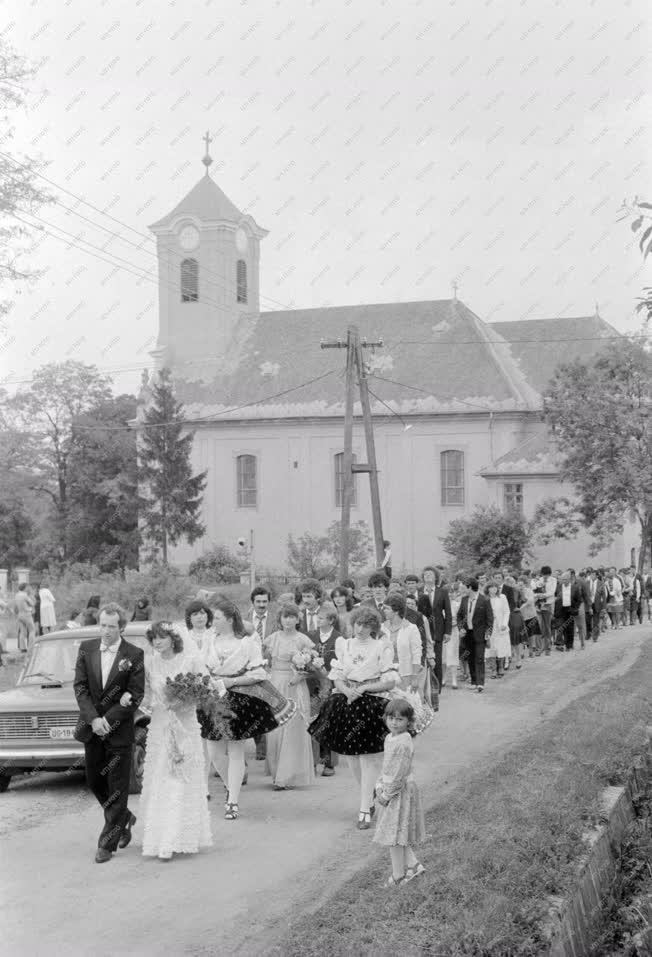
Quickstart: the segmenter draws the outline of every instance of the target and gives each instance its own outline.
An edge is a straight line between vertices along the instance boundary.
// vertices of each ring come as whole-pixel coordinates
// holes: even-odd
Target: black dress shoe
[[[133,813],[129,812],[129,817],[122,832],[118,842],[118,848],[126,848],[130,842],[132,837],[131,831],[131,827],[135,824],[137,819]]]
[[[112,852],[107,850],[103,848],[98,848],[95,857],[95,863],[103,863],[111,860],[113,855],[112,856]]]

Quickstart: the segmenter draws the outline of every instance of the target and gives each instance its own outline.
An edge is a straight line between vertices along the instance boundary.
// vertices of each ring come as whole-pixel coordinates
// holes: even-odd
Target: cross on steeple
[[[209,145],[213,141],[209,134],[208,130],[203,138],[206,146],[206,151],[205,155],[202,160],[202,162],[206,168],[205,176],[209,176],[209,167],[213,161],[209,153]]]

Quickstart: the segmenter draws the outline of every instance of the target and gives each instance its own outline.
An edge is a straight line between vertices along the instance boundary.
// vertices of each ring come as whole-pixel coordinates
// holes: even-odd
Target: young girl
[[[417,859],[412,848],[425,840],[425,826],[420,797],[412,772],[414,724],[415,715],[412,707],[406,700],[395,698],[387,704],[384,713],[385,721],[390,733],[385,739],[382,774],[376,784],[376,799],[380,807],[377,825],[373,840],[384,846],[389,846],[393,872],[384,885],[390,887],[406,883],[424,872],[424,867]]]

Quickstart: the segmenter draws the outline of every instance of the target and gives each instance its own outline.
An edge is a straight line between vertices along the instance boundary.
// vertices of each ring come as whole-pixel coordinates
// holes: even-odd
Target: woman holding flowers
[[[146,661],[145,697],[141,707],[151,713],[144,769],[143,787],[140,801],[141,815],[144,821],[143,855],[169,861],[174,853],[196,853],[203,846],[210,846],[212,842],[205,792],[204,756],[196,710],[198,700],[190,692],[185,700],[170,693],[170,681],[185,681],[191,684],[193,676],[209,675],[195,649],[184,653],[183,639],[170,622],[159,621],[151,625],[147,632],[147,639],[153,647],[153,653]]]
[[[280,608],[279,619],[281,629],[274,632],[265,639],[262,651],[271,663],[271,683],[286,697],[296,703],[299,717],[267,733],[266,772],[272,776],[274,789],[282,790],[314,783],[314,771],[311,739],[307,733],[307,726],[310,720],[310,697],[307,680],[314,667],[323,666],[323,660],[318,657],[314,644],[308,637],[297,630],[300,618],[300,611],[294,603],[286,603]]]
[[[232,713],[226,729],[212,721],[210,716],[200,714],[201,734],[207,741],[208,754],[213,765],[226,785],[225,820],[236,820],[239,815],[238,799],[245,771],[245,740],[267,732],[293,715],[295,705],[279,696],[268,682],[257,635],[245,635],[242,617],[236,605],[227,599],[219,599],[213,606],[213,636],[205,641],[203,655],[204,661],[213,677],[221,679],[227,691],[226,702]]]

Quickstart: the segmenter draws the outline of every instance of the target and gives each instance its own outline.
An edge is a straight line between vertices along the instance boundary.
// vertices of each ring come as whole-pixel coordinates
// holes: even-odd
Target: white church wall
[[[173,562],[183,567],[216,544],[234,547],[238,538],[254,530],[257,564],[280,570],[287,566],[287,537],[309,531],[320,535],[341,513],[335,502],[334,456],[342,450],[342,425],[325,422],[293,422],[259,423],[251,422],[199,427],[193,448],[193,469],[209,471],[203,509],[206,535],[192,546],[182,544],[173,550]],[[417,422],[406,432],[398,419],[375,421],[375,434],[384,536],[392,541],[394,566],[397,571],[412,569],[429,562],[446,562],[440,540],[447,532],[450,520],[469,515],[476,505],[490,502],[491,491],[480,470],[494,457],[511,448],[522,424],[516,416],[495,417],[491,435],[487,416],[439,416]],[[447,450],[464,451],[464,505],[441,505],[440,453]],[[258,497],[255,509],[237,507],[236,458],[242,454],[256,455],[258,466]],[[363,519],[372,528],[368,475],[357,474],[357,503],[352,509],[352,523]],[[359,463],[367,460],[362,426],[357,421],[354,430],[354,449]]]

